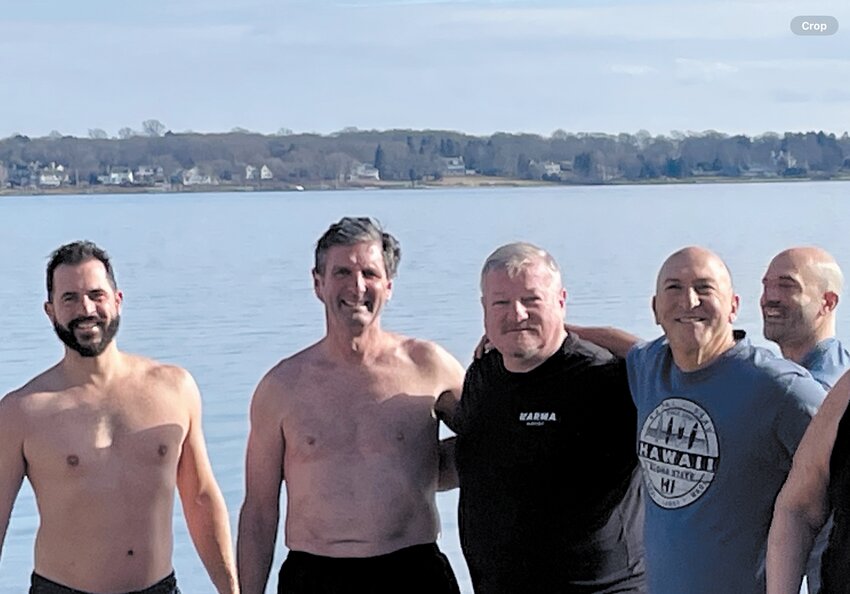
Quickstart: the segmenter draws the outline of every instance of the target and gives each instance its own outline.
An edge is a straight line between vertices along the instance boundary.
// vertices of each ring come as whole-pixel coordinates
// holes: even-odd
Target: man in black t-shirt
[[[459,522],[461,542],[476,594],[645,593],[642,537],[643,518],[642,489],[635,451],[636,412],[629,392],[624,362],[594,345],[567,334],[564,327],[566,293],[555,260],[543,250],[524,242],[499,247],[484,263],[481,282],[486,334],[494,349],[472,364],[466,375],[462,396],[449,421],[457,433],[456,460],[460,489]],[[440,409],[452,411],[444,397]]]

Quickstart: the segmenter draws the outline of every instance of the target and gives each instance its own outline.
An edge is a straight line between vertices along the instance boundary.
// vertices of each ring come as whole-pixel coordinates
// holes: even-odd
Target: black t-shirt
[[[477,594],[533,592],[539,594],[570,592],[643,591],[642,490],[636,454],[636,411],[629,391],[624,361],[592,344],[569,335],[559,351],[541,365],[525,374],[506,371],[500,353],[492,351],[474,363],[467,372],[458,414],[456,456],[460,485],[459,526],[462,547]]]
[[[821,594],[850,593],[850,407],[847,408],[840,421],[830,460],[830,481],[828,487],[829,502],[834,514],[834,521],[826,549],[821,559]]]

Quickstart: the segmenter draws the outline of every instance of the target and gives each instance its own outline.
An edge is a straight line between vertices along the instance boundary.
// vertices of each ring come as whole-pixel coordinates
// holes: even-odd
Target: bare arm
[[[2,554],[2,549],[12,509],[22,483],[26,468],[23,453],[23,444],[22,421],[19,409],[13,395],[7,395],[0,403],[0,554]]]
[[[777,499],[768,539],[767,562],[767,594],[798,594],[807,559],[815,537],[829,515],[827,491],[829,480],[829,463],[840,420],[850,398],[850,376],[845,374],[830,392],[806,431],[795,454],[791,471]]]
[[[435,412],[438,418],[450,429],[456,432],[455,414],[461,397],[465,372],[462,366],[453,356],[438,346],[437,351],[439,357],[441,382],[443,389],[435,403]],[[442,491],[457,488],[458,484],[458,479],[455,467],[454,446],[454,437],[439,442],[439,467],[438,490]]]
[[[284,478],[283,465],[285,442],[280,423],[279,415],[275,414],[275,402],[281,395],[273,380],[267,375],[257,388],[252,399],[250,416],[251,422],[246,458],[246,492],[240,515],[237,545],[237,560],[240,586],[244,594],[262,594],[265,590],[273,558],[280,513],[279,504],[281,485]]]
[[[182,388],[188,397],[190,409],[190,423],[178,467],[177,484],[187,525],[195,547],[218,593],[238,593],[237,582],[228,515],[224,499],[213,474],[207,453],[201,423],[201,400],[197,385],[185,371]]]
[[[619,357],[624,358],[632,347],[641,341],[641,339],[621,329],[612,327],[586,327],[567,324],[565,327],[569,333],[572,333],[609,351]]]

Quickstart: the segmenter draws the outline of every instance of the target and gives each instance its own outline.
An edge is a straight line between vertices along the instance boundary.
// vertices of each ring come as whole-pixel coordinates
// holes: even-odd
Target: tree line
[[[400,181],[438,179],[447,175],[469,174],[570,183],[597,183],[706,177],[832,177],[850,173],[850,137],[821,131],[766,133],[753,137],[709,131],[654,136],[644,131],[633,134],[570,133],[559,129],[549,135],[498,133],[488,136],[473,136],[453,131],[417,130],[366,131],[350,128],[328,135],[294,133],[288,129],[269,136],[244,130],[213,134],[171,133],[154,120],[146,122],[144,135],[125,130],[116,138],[108,138],[99,130],[90,131],[88,139],[54,134],[41,139],[18,135],[0,140],[0,165],[8,171],[38,164],[55,163],[74,173],[69,183],[98,183],[98,177],[116,167],[161,167],[168,177],[193,168],[223,183],[245,183],[246,167],[267,166],[279,183],[310,184],[347,181],[359,163],[377,167],[381,180]],[[450,159],[463,164],[461,173],[447,168]]]

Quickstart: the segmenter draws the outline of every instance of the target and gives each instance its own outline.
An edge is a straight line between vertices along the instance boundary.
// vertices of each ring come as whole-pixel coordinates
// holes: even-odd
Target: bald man
[[[638,452],[647,486],[645,537],[649,589],[654,594],[764,593],[764,555],[774,500],[787,475],[796,446],[824,396],[824,390],[803,368],[752,344],[742,335],[732,331],[739,304],[727,267],[715,253],[700,247],[687,247],[669,256],[659,272],[652,310],[665,335],[651,342],[638,344],[628,352],[627,363],[630,387],[638,410]]]
[[[818,246],[788,248],[776,255],[770,263],[763,279],[763,291],[760,302],[763,316],[763,329],[765,338],[776,343],[784,356],[809,370],[813,377],[829,391],[850,365],[850,354],[836,337],[835,313],[843,286],[843,273],[832,255]],[[820,573],[821,559],[832,523],[828,521],[813,547],[806,569],[807,590],[813,594],[819,591],[821,586]]]
[[[830,389],[850,365],[850,354],[835,337],[836,331],[835,314],[843,284],[843,275],[835,259],[826,251],[817,247],[795,247],[780,252],[771,262],[763,278],[763,291],[761,299],[765,338],[778,344],[784,357],[792,360],[808,369],[825,388]]]

